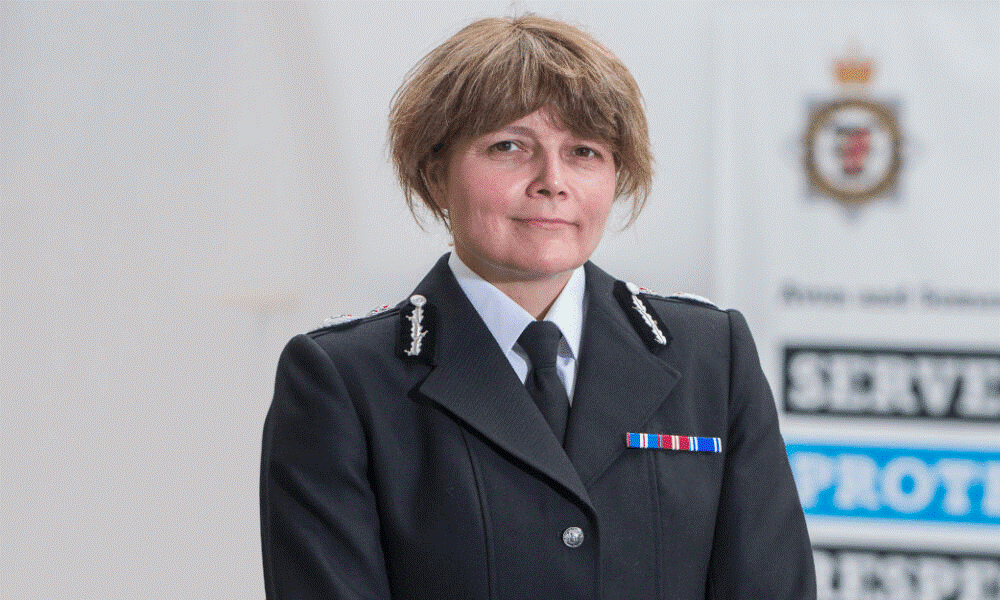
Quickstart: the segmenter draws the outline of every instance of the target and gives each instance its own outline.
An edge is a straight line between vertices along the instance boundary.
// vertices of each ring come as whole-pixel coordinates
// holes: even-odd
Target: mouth
[[[555,218],[531,217],[529,218],[522,218],[514,219],[518,222],[529,226],[547,229],[557,229],[573,225],[572,222],[563,219]]]

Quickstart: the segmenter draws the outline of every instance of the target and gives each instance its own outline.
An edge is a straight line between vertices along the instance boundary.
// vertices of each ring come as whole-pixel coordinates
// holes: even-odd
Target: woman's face
[[[481,277],[493,283],[537,280],[567,274],[588,259],[601,239],[614,198],[616,171],[611,149],[606,143],[578,138],[558,123],[546,109],[540,109],[493,132],[460,144],[452,152],[444,179],[436,189],[436,201],[447,210],[458,256]]]

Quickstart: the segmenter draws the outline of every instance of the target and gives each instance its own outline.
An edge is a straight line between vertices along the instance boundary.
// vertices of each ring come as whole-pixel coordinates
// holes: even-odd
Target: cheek
[[[471,171],[471,173],[464,172],[454,181],[450,191],[452,197],[460,207],[456,206],[455,209],[470,214],[478,214],[494,212],[505,207],[512,187],[511,182],[497,174]]]
[[[610,182],[603,182],[593,190],[592,200],[589,204],[589,211],[592,218],[595,221],[595,225],[603,229],[604,223],[607,219],[610,213],[614,203],[615,183],[613,177]]]
[[[496,228],[503,227],[511,215],[513,208],[509,187],[498,181],[483,181],[480,187],[474,191],[469,203],[466,207],[469,218],[484,227],[492,230]]]
[[[451,213],[453,232],[469,240],[473,240],[480,244],[489,244],[506,236],[508,219],[509,205],[498,186],[483,182],[482,186],[473,190],[466,188],[467,193],[459,198],[455,196]]]

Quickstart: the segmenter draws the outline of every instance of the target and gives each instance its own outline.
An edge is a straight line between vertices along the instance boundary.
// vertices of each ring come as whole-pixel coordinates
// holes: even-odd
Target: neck
[[[572,272],[568,272],[544,279],[524,281],[510,281],[490,282],[524,309],[536,319],[543,319],[568,282]]]
[[[543,319],[572,276],[574,269],[550,275],[533,274],[513,269],[497,267],[497,265],[483,262],[465,252],[459,247],[455,247],[455,254],[465,266],[513,300],[536,319]]]

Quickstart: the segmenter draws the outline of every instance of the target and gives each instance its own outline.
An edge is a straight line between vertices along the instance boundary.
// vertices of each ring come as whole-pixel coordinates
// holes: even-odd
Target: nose
[[[527,192],[529,197],[536,197],[555,198],[567,196],[565,176],[567,172],[561,157],[557,153],[544,152],[537,159],[537,163],[535,177],[529,185]]]

